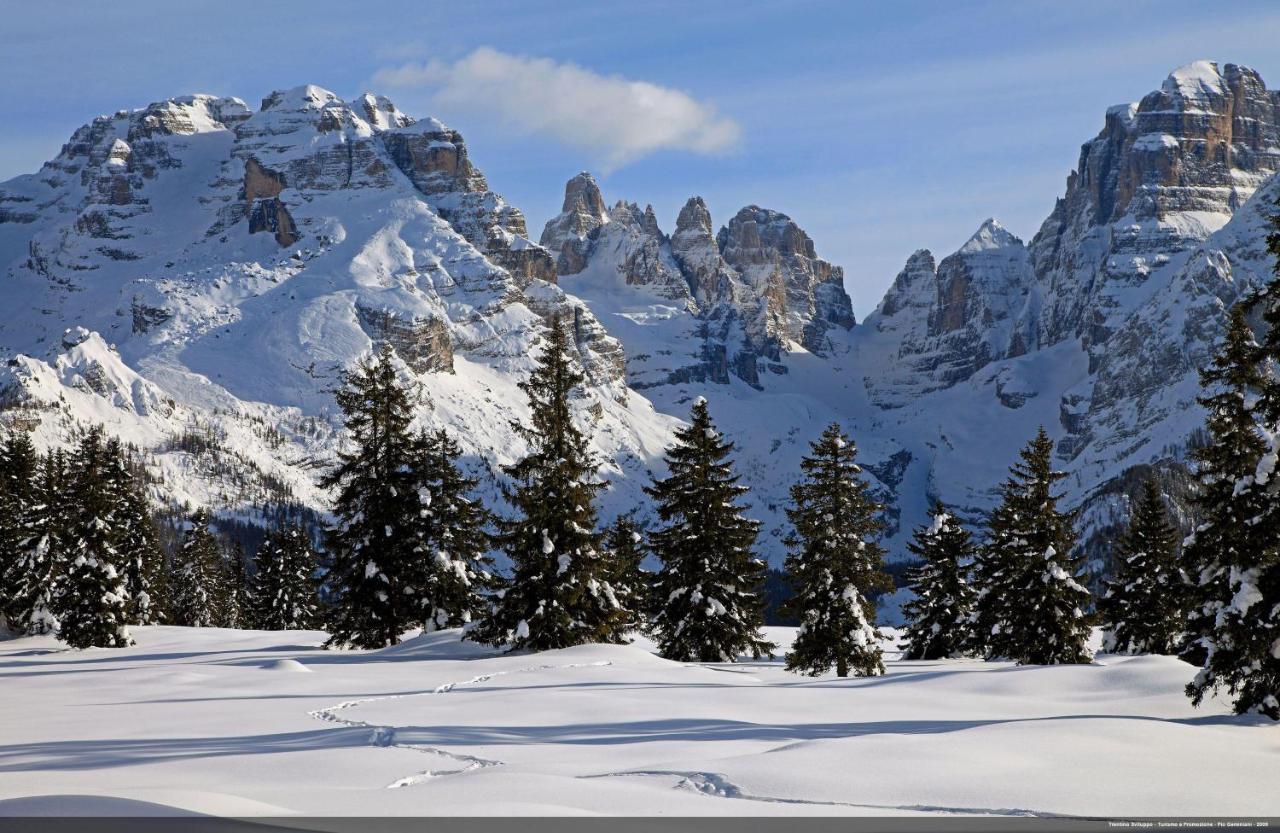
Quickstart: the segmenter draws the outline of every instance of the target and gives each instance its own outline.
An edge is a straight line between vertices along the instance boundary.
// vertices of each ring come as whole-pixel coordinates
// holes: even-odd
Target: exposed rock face
[[[883,407],[901,407],[923,393],[944,388],[963,380],[995,360],[1023,353],[1025,336],[1017,330],[1017,320],[1026,305],[1033,274],[1026,246],[993,219],[988,219],[960,249],[936,266],[928,250],[914,252],[866,326],[876,330],[881,361],[866,366],[865,384],[875,401]],[[863,349],[868,358],[875,354],[869,349]]]
[[[812,240],[787,215],[750,205],[742,210],[717,234],[717,242],[725,260],[765,302],[768,316],[785,322],[785,336],[819,355],[826,351],[825,332],[834,326],[848,331],[855,323],[850,299],[843,287],[843,270],[817,257]]]
[[[586,248],[588,235],[609,220],[601,192],[593,176],[588,172],[581,172],[568,181],[561,214],[546,223],[539,244],[556,255],[556,269],[559,275],[577,274],[586,267]]]
[[[761,370],[785,374],[784,353],[796,344],[822,355],[828,348],[826,333],[833,327],[845,332],[854,325],[850,299],[842,287],[842,270],[816,257],[811,239],[784,214],[754,207],[744,209],[717,235],[713,235],[711,216],[702,198],[692,197],[681,210],[671,238],[661,231],[652,208],[620,201],[606,213],[598,185],[590,174],[580,173],[568,181],[562,213],[548,222],[541,238],[544,247],[558,251],[557,264],[562,277],[575,276],[575,290],[589,294],[619,279],[626,286],[645,288],[656,298],[677,306],[688,319],[681,341],[697,338],[698,349],[681,351],[685,363],[663,359],[666,376],[654,378],[650,371],[631,373],[631,384],[644,388],[670,381],[676,385],[698,380],[727,385],[732,374],[753,387],[761,386]],[[653,356],[645,353],[638,357],[645,362]]]
[[[453,351],[447,323],[443,319],[432,318],[403,320],[391,311],[371,309],[363,306],[357,306],[356,311],[363,328],[377,344],[389,344],[408,366],[420,373],[433,372],[453,372]]]

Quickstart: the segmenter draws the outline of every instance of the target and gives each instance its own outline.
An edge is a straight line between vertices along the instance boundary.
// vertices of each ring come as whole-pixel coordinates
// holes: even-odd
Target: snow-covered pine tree
[[[1267,241],[1276,276],[1252,303],[1263,306],[1263,318],[1268,326],[1260,349],[1256,400],[1247,393],[1240,404],[1227,407],[1242,408],[1261,421],[1262,453],[1252,474],[1236,475],[1232,484],[1233,514],[1244,522],[1237,532],[1238,546],[1217,547],[1218,584],[1225,584],[1219,604],[1208,603],[1216,612],[1211,630],[1199,639],[1205,650],[1204,667],[1186,690],[1197,706],[1207,693],[1224,688],[1232,697],[1236,713],[1260,713],[1280,721],[1280,478],[1276,469],[1280,452],[1280,216],[1274,216]],[[1252,446],[1254,432],[1248,432],[1239,440],[1240,462],[1246,462],[1244,455]],[[1213,517],[1214,523],[1225,523],[1225,518]],[[1229,391],[1235,386],[1228,382],[1224,387]],[[1248,377],[1242,369],[1240,381]],[[1237,444],[1228,436],[1226,443]]]
[[[409,429],[412,418],[410,392],[400,380],[392,347],[383,344],[375,357],[361,361],[335,396],[344,416],[348,445],[339,454],[339,465],[321,481],[325,488],[336,490],[336,525],[327,530],[326,541],[333,562],[326,579],[332,594],[329,646],[373,649],[397,644],[404,632],[418,621],[418,606],[411,594],[405,594],[405,578],[413,557],[414,529],[420,505],[413,481],[413,437]]]
[[[1228,585],[1231,565],[1251,559],[1256,536],[1249,522],[1263,512],[1262,490],[1237,486],[1255,476],[1265,445],[1252,409],[1262,383],[1258,347],[1242,305],[1232,308],[1225,337],[1208,367],[1201,372],[1202,395],[1198,401],[1208,411],[1206,425],[1209,441],[1193,453],[1196,465],[1196,488],[1191,497],[1200,523],[1183,544],[1182,565],[1188,580],[1187,620],[1179,654],[1186,662],[1204,667],[1214,643],[1220,614],[1233,597]]]
[[[421,433],[415,441],[414,460],[415,491],[419,505],[414,527],[414,549],[406,580],[419,606],[414,618],[428,631],[461,627],[483,611],[485,602],[484,592],[492,583],[489,558],[490,538],[486,529],[492,519],[483,504],[469,496],[479,481],[465,475],[459,467],[461,449],[444,429],[431,433]]]
[[[0,627],[24,634],[29,613],[18,589],[24,585],[25,545],[31,536],[27,531],[32,509],[36,502],[38,456],[29,436],[24,432],[15,431],[6,436],[0,446]]]
[[[802,479],[791,487],[791,506],[785,511],[795,531],[786,540],[789,550],[785,565],[797,594],[783,606],[783,611],[801,621],[796,638],[786,657],[786,669],[816,676],[834,668],[838,677],[883,675],[881,633],[874,628],[875,606],[870,594],[892,590],[893,582],[883,569],[883,550],[876,540],[882,528],[880,517],[883,507],[874,500],[856,462],[856,446],[834,422],[811,445],[810,454],[801,461]]]
[[[32,502],[21,524],[22,534],[17,549],[14,606],[17,630],[30,634],[54,633],[58,627],[54,597],[65,562],[65,545],[70,507],[66,497],[68,492],[66,463],[63,453],[59,450],[47,453],[40,463]]]
[[[221,595],[222,555],[218,539],[209,527],[210,517],[206,509],[200,508],[188,519],[179,548],[173,559],[173,569],[169,580],[171,615],[174,624],[191,627],[215,627],[222,621],[223,609]]]
[[[247,556],[241,544],[237,541],[223,548],[222,567],[220,572],[222,609],[219,625],[226,628],[241,629],[247,627],[249,586],[247,574]]]
[[[1105,592],[1098,602],[1104,632],[1103,649],[1115,653],[1173,654],[1184,627],[1186,588],[1177,560],[1177,531],[1169,521],[1164,498],[1153,475],[1146,480],[1141,498],[1135,502],[1128,527],[1118,541],[1115,562],[1115,574],[1106,584]]]
[[[255,555],[255,572],[252,580],[249,601],[250,627],[263,630],[311,629],[319,624],[318,582],[315,577],[316,556],[306,535],[298,525],[281,527],[269,534]]]
[[[536,651],[594,642],[622,643],[629,617],[609,582],[609,568],[596,527],[595,496],[605,485],[596,479],[597,462],[589,449],[587,436],[574,422],[571,404],[585,378],[572,362],[567,326],[556,315],[550,323],[544,347],[531,376],[519,385],[530,401],[530,424],[511,423],[513,428],[529,445],[526,457],[503,469],[515,484],[503,491],[516,517],[499,521],[497,542],[513,563],[512,575],[495,594],[490,608],[468,636],[482,642]]]
[[[111,454],[111,467],[108,473],[109,487],[115,494],[118,507],[114,523],[118,549],[122,560],[126,591],[129,599],[129,623],[135,625],[145,625],[163,621],[166,601],[166,581],[163,551],[160,544],[159,534],[147,495],[143,473],[132,465],[117,441],[109,444]]]
[[[650,534],[649,547],[663,563],[655,583],[657,611],[652,622],[662,656],[678,661],[731,662],[745,652],[756,658],[777,648],[762,635],[763,600],[760,592],[767,566],[752,553],[760,524],[743,516],[745,508],[738,500],[749,490],[739,484],[729,456],[735,447],[714,428],[705,399],[699,398],[693,406],[689,425],[674,432],[676,441],[664,455],[670,476],[657,480],[645,491],[655,499],[661,526]]]
[[[1089,591],[1077,581],[1078,559],[1070,555],[1076,544],[1072,515],[1058,511],[1054,485],[1066,475],[1052,469],[1053,442],[1042,426],[1035,438],[1023,449],[1004,486],[1002,503],[991,515],[987,541],[976,562],[976,611],[975,641],[990,659],[1011,659],[1020,664],[1061,664],[1089,662],[1091,657],[1086,645],[1090,632],[1085,613],[1091,599]]]
[[[120,509],[119,496],[112,484],[111,471],[119,449],[105,441],[101,427],[94,427],[80,442],[71,460],[71,493],[65,497],[75,501],[67,538],[67,564],[54,593],[60,638],[72,647],[127,647],[133,643],[128,627],[128,600],[115,526],[116,517]]]
[[[646,628],[653,607],[652,575],[643,569],[642,564],[646,554],[643,537],[633,515],[629,513],[618,516],[605,532],[604,550],[608,554],[610,579],[616,595],[622,605],[630,614],[629,627],[636,629]]]
[[[935,503],[930,511],[931,523],[916,530],[907,548],[921,559],[920,564],[908,571],[907,578],[914,597],[901,608],[907,621],[904,634],[903,659],[931,660],[955,657],[965,652],[972,643],[970,632],[975,594],[969,575],[976,550],[969,533],[941,503]]]

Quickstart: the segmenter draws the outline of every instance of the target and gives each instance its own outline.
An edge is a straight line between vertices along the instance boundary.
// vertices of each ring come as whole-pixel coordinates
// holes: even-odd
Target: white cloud
[[[421,90],[429,95],[434,105],[447,113],[466,112],[496,117],[511,127],[529,133],[543,135],[590,152],[608,167],[619,167],[658,150],[675,149],[711,154],[727,151],[737,144],[741,131],[738,124],[682,91],[646,82],[601,75],[574,64],[508,54],[487,47],[477,49],[456,62],[410,63],[380,70],[373,78],[378,87]]]

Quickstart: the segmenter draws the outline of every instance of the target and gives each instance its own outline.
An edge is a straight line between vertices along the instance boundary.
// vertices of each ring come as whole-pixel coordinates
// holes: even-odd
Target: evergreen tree
[[[222,621],[223,609],[221,594],[222,558],[218,540],[209,527],[210,521],[209,513],[202,508],[196,511],[187,522],[178,551],[175,555],[174,566],[169,584],[171,597],[171,613],[174,624],[190,627],[215,627]]]
[[[931,660],[955,657],[966,651],[973,641],[970,632],[975,594],[968,575],[976,552],[970,534],[940,503],[931,508],[931,523],[916,530],[907,548],[921,559],[921,563],[909,570],[907,576],[914,598],[902,606],[907,622],[903,647],[903,659]]]
[[[1177,561],[1177,531],[1169,521],[1163,497],[1153,476],[1145,482],[1142,496],[1133,509],[1129,525],[1118,544],[1115,572],[1098,604],[1104,631],[1104,650],[1115,653],[1172,654],[1184,626],[1185,585]]]
[[[0,446],[0,625],[17,632],[25,632],[28,612],[18,589],[25,585],[25,544],[30,537],[28,530],[33,506],[37,503],[36,488],[37,454],[28,434],[13,431]]]
[[[1222,458],[1221,481],[1202,485],[1219,500],[1206,503],[1206,515],[1196,533],[1193,567],[1200,567],[1200,607],[1190,626],[1203,652],[1203,668],[1186,690],[1197,706],[1210,691],[1225,689],[1233,698],[1236,713],[1260,713],[1280,721],[1280,480],[1275,469],[1280,452],[1280,217],[1273,217],[1267,243],[1274,260],[1275,277],[1253,302],[1262,304],[1267,330],[1253,368],[1247,367],[1247,340],[1241,332],[1243,312],[1233,314],[1224,349],[1202,381],[1217,383],[1209,418],[1213,452],[1206,448],[1206,457]],[[1219,539],[1213,551],[1199,541],[1203,534],[1207,540]],[[1260,431],[1254,430],[1255,421],[1245,422],[1240,411],[1261,422]],[[1233,522],[1239,526],[1228,531],[1221,528]],[[1247,467],[1251,458],[1258,460],[1252,471]]]
[[[1080,567],[1071,553],[1076,544],[1071,515],[1058,511],[1054,485],[1066,475],[1052,469],[1053,442],[1042,427],[1035,438],[1023,449],[1003,488],[1002,504],[991,514],[988,540],[980,552],[976,565],[977,589],[975,643],[991,659],[1011,659],[1020,664],[1060,664],[1089,662],[1090,656],[1086,643],[1090,633],[1085,612],[1090,600],[1090,592],[1075,579]]]
[[[608,565],[596,527],[595,496],[605,485],[594,478],[597,467],[584,432],[574,423],[571,402],[583,382],[583,375],[572,363],[567,329],[557,315],[551,322],[544,349],[530,377],[519,385],[530,401],[530,424],[511,423],[513,428],[527,443],[530,451],[523,459],[503,469],[515,484],[503,491],[515,510],[515,518],[498,523],[498,543],[514,567],[511,579],[496,593],[492,607],[468,636],[483,642],[537,651],[593,642],[616,643],[623,641],[628,615],[609,582]]]
[[[1193,500],[1200,523],[1183,544],[1183,568],[1189,583],[1188,613],[1179,655],[1187,662],[1203,667],[1208,659],[1221,613],[1233,596],[1229,586],[1230,566],[1251,560],[1257,536],[1250,522],[1263,511],[1262,491],[1254,488],[1239,488],[1238,484],[1254,477],[1265,446],[1253,413],[1253,404],[1263,380],[1258,368],[1259,350],[1242,305],[1232,308],[1224,341],[1208,367],[1201,372],[1201,386],[1205,392],[1198,401],[1208,411],[1206,426],[1211,441],[1195,451],[1196,485]]]
[[[56,632],[58,625],[53,598],[64,561],[63,542],[66,534],[65,465],[61,452],[51,452],[37,463],[34,449],[26,438],[12,437],[6,447],[4,467],[12,481],[8,507],[4,511],[16,512],[5,532],[4,539],[6,570],[4,577],[5,616],[11,629],[19,633],[42,634]]]
[[[653,608],[652,575],[643,569],[642,563],[646,555],[643,538],[632,514],[624,514],[617,517],[605,532],[604,549],[608,556],[610,582],[621,605],[631,614],[628,626],[636,629],[644,627]]]
[[[374,359],[362,361],[356,370],[346,376],[344,387],[335,394],[343,414],[350,448],[339,452],[339,466],[323,479],[323,487],[338,490],[334,513],[339,523],[327,531],[327,544],[333,563],[327,577],[333,598],[329,645],[374,649],[399,643],[403,632],[419,619],[420,608],[412,594],[404,593],[416,543],[414,532],[420,505],[414,486],[413,464],[412,409],[408,390],[399,381],[392,349],[384,344]]]
[[[255,555],[255,569],[249,600],[250,623],[253,628],[264,630],[279,630],[310,629],[319,625],[318,583],[315,578],[316,556],[303,530],[297,526],[288,526],[272,531]]]
[[[128,600],[114,523],[120,508],[117,491],[112,487],[111,471],[119,450],[105,442],[101,428],[93,428],[80,442],[71,463],[72,495],[75,503],[67,540],[67,566],[58,583],[54,597],[59,623],[59,637],[72,647],[126,647],[134,643],[128,629]]]
[[[479,481],[463,474],[458,465],[461,450],[445,430],[420,434],[415,443],[414,471],[418,508],[414,531],[414,549],[406,580],[417,603],[415,618],[427,631],[461,627],[483,611],[485,591],[492,583],[487,553],[491,541],[485,527],[492,521],[489,513],[480,502],[469,497]]]
[[[653,621],[661,656],[678,661],[730,662],[746,651],[756,657],[771,653],[776,646],[764,639],[761,588],[767,567],[752,554],[760,523],[745,518],[739,500],[747,491],[733,472],[730,455],[734,448],[714,427],[704,399],[699,398],[693,407],[689,426],[675,431],[676,442],[664,455],[670,475],[645,490],[657,503],[657,514],[664,525],[650,535],[650,548],[663,563],[655,583],[659,607]]]
[[[220,627],[239,629],[247,627],[249,585],[246,566],[247,558],[242,545],[236,541],[224,549],[220,574],[222,586],[220,593],[221,606]]]
[[[893,589],[892,579],[883,571],[883,549],[875,540],[882,528],[879,517],[884,508],[872,498],[856,460],[856,446],[833,422],[811,446],[811,453],[801,461],[802,479],[791,488],[792,505],[786,510],[795,532],[786,540],[790,550],[785,564],[798,593],[783,606],[783,612],[800,620],[800,627],[786,661],[786,669],[816,676],[835,668],[838,677],[883,675],[881,635],[875,628],[875,604],[869,595]]]
[[[166,601],[164,555],[159,539],[159,533],[146,493],[142,472],[133,468],[118,443],[112,443],[111,466],[109,473],[109,487],[115,495],[118,508],[115,518],[115,532],[124,568],[125,587],[129,600],[129,623],[137,625],[145,625],[163,621]]]

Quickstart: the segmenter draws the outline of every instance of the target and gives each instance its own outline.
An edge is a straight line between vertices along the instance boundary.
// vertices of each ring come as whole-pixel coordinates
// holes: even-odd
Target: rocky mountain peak
[[[961,252],[970,253],[1004,248],[1010,246],[1023,246],[1023,242],[1011,233],[996,218],[987,218],[960,249]]]

